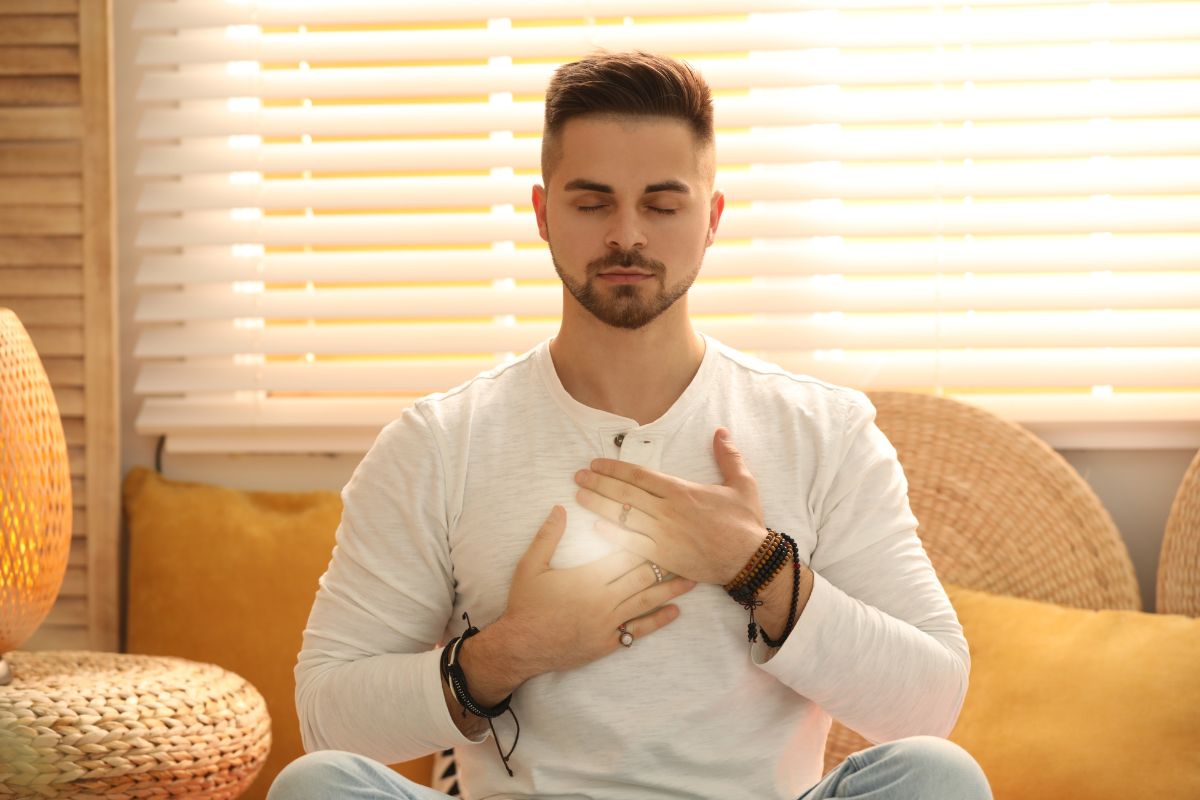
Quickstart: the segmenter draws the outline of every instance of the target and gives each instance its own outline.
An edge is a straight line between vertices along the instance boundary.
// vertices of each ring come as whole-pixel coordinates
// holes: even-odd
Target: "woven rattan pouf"
[[[251,783],[264,763],[270,747],[270,720],[264,700],[257,690],[240,676],[216,666],[170,657],[75,651],[36,652],[11,651],[7,656],[13,672],[12,684],[0,687],[0,797],[121,798],[183,797],[224,799],[238,797]]]

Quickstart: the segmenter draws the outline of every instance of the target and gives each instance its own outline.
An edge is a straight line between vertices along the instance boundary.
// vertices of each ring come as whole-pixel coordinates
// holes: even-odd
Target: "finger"
[[[671,623],[681,614],[677,605],[667,605],[643,616],[631,619],[623,623],[626,631],[633,635],[634,641],[632,646],[636,646],[637,640],[647,636]],[[613,640],[615,649],[621,649],[619,641],[620,634],[619,628],[614,630]]]
[[[550,561],[560,541],[565,530],[566,512],[561,506],[555,505],[548,516],[534,536],[519,566],[532,567],[541,570],[548,569]]]
[[[735,486],[748,480],[754,480],[747,466],[741,453],[734,444],[730,433],[726,428],[720,427],[714,433],[713,448],[714,456],[726,486]]]
[[[582,488],[577,491],[576,498],[580,505],[602,517],[628,529],[652,536],[658,528],[657,519],[636,505],[615,501],[594,492],[589,489]]]
[[[645,559],[627,550],[619,550],[595,561],[577,568],[587,579],[599,581],[607,584],[625,574],[639,565],[645,563]]]
[[[598,533],[622,549],[638,555],[641,559],[649,561],[657,561],[658,551],[657,544],[647,535],[621,527],[604,519],[596,520],[594,528]]]
[[[641,563],[610,583],[609,587],[615,597],[622,601],[643,590],[662,582],[649,562],[641,560]],[[659,568],[659,573],[663,575],[663,581],[669,573]]]
[[[680,479],[648,468],[626,462],[609,459],[594,459],[589,466],[593,472],[619,480],[643,490],[650,494],[660,498],[666,498],[681,485]]]
[[[664,503],[663,499],[641,488],[609,476],[589,470],[580,470],[575,475],[575,481],[581,487],[616,503],[618,507],[622,504],[628,504],[645,512],[648,516],[657,517]]]
[[[635,619],[653,612],[678,597],[692,590],[697,584],[693,581],[682,578],[676,577],[650,587],[634,594],[618,604],[614,612],[618,620]]]

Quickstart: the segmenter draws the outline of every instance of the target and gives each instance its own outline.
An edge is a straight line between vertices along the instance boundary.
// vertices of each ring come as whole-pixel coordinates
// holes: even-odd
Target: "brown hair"
[[[672,117],[689,124],[698,144],[709,145],[714,141],[712,98],[710,89],[700,74],[687,63],[641,51],[619,53],[600,53],[561,66],[555,71],[546,93],[541,161],[543,180],[547,177],[557,155],[557,137],[566,122],[575,117],[592,114]]]

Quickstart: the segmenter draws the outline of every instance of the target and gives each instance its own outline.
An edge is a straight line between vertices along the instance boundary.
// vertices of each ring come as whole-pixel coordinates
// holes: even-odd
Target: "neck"
[[[687,313],[686,295],[660,316],[642,328],[634,330],[615,328],[602,323],[581,307],[568,295],[564,299],[564,314],[559,333],[550,343],[550,352],[555,369],[564,388],[574,399],[588,406],[636,420],[640,426],[660,418],[686,389],[698,370],[705,351],[704,339],[693,329]]]

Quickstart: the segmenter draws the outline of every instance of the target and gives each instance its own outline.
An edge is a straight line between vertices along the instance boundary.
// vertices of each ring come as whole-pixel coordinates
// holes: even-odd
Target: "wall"
[[[1113,516],[1130,551],[1138,576],[1145,608],[1153,609],[1155,574],[1164,525],[1174,493],[1195,450],[1190,449],[1162,450],[1070,450],[1062,453],[1087,479]],[[138,401],[132,392],[138,364],[132,355],[137,333],[133,317],[137,296],[133,281],[136,263],[134,210],[141,187],[125,144],[132,141],[137,120],[134,102],[137,76],[133,38],[128,32],[133,3],[118,3],[115,8],[114,29],[116,40],[116,112],[120,342],[121,349],[122,475],[135,465],[153,466],[155,440],[137,435],[134,426]],[[164,473],[172,478],[264,489],[340,488],[348,479],[358,458],[345,456],[191,456],[163,454]]]

